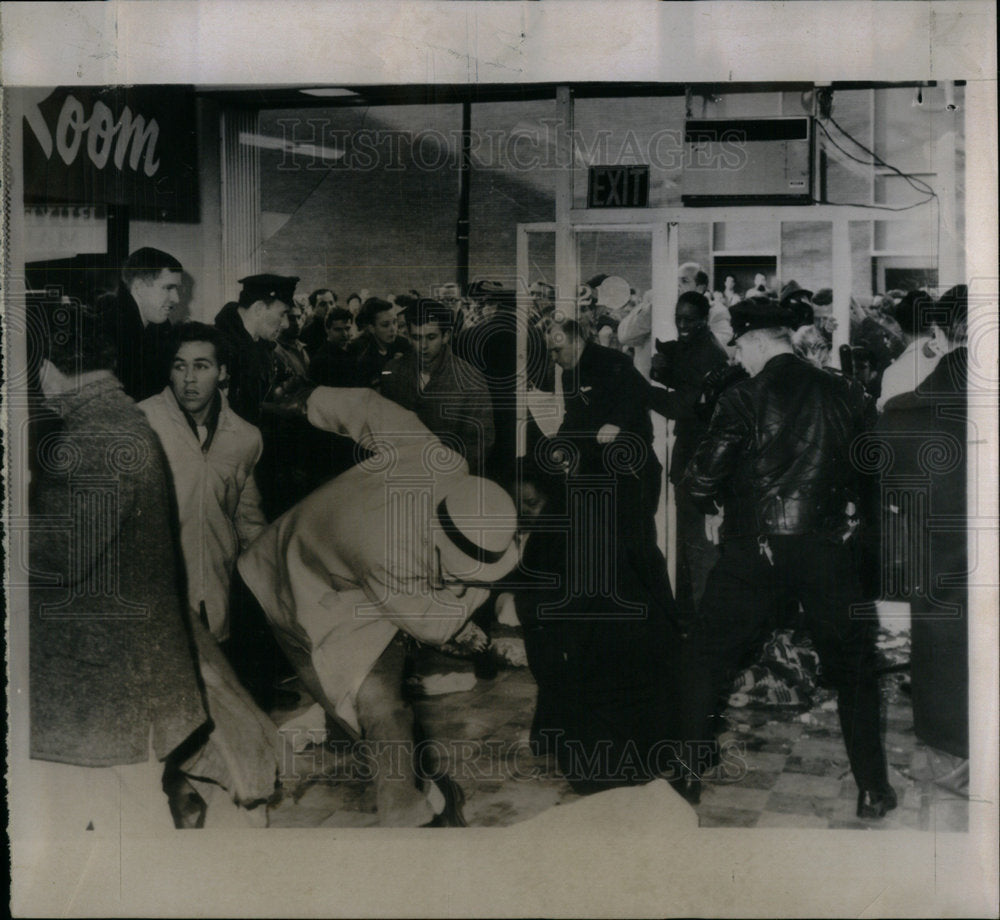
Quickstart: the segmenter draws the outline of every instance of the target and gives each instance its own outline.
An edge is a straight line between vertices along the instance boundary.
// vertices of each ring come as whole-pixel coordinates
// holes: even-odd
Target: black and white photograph
[[[997,916],[997,357],[998,319],[995,5],[984,2],[571,2],[567,0],[335,3],[128,0],[124,2],[0,4],[2,63],[3,452],[12,916]]]

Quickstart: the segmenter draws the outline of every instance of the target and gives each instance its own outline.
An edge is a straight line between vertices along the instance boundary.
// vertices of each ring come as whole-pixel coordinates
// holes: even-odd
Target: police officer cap
[[[812,304],[812,292],[799,286],[793,279],[787,283],[781,291],[780,306],[791,313],[794,321],[792,327],[793,329],[814,324],[814,312]]]
[[[733,335],[728,345],[735,345],[738,338],[750,331],[758,329],[791,328],[796,321],[791,312],[774,300],[766,297],[754,297],[738,303],[730,308]]]
[[[242,305],[248,306],[259,300],[269,301],[277,300],[291,305],[293,301],[294,291],[299,278],[294,276],[283,276],[272,274],[258,274],[239,279],[242,289],[239,300]]]

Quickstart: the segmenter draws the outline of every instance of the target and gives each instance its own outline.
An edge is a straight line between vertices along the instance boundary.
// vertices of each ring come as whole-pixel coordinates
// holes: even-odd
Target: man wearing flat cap
[[[747,663],[768,633],[771,614],[790,600],[801,603],[805,628],[811,633],[826,676],[837,689],[840,720],[851,768],[859,789],[857,812],[861,818],[882,818],[897,802],[889,781],[880,731],[880,697],[874,662],[874,617],[862,602],[849,509],[857,500],[858,485],[851,444],[864,428],[863,406],[843,380],[795,356],[789,335],[793,316],[772,299],[754,297],[731,308],[735,356],[751,377],[728,388],[721,396],[707,434],[696,451],[679,484],[709,517],[707,527],[717,540],[721,535],[720,558],[710,574],[702,606],[706,630],[706,668],[710,673],[714,697],[705,709],[718,716],[736,672]]]
[[[287,314],[292,303],[297,278],[270,274],[260,274],[239,279],[242,288],[237,301],[226,304],[215,318],[215,325],[227,336],[232,363],[227,398],[234,411],[251,424],[259,425],[261,407],[273,383],[272,349],[280,334],[288,325]]]

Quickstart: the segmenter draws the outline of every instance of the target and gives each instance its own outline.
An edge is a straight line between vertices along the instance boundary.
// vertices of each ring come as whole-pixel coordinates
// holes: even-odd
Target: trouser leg
[[[678,580],[677,591],[679,605],[683,593],[689,598],[690,608],[685,611],[692,619],[697,616],[703,599],[709,575],[719,557],[719,549],[705,536],[705,519],[685,490],[675,490],[676,524],[678,555]],[[681,584],[682,572],[685,582],[683,590]]]
[[[359,723],[363,733],[362,751],[374,775],[379,823],[383,826],[411,827],[423,825],[431,820],[434,814],[421,788],[414,761],[414,716],[412,708],[403,696],[403,678],[405,663],[405,649],[401,638],[397,636],[385,650],[359,688],[355,703]]]
[[[952,609],[930,604],[923,598],[917,598],[911,605],[911,676],[914,728],[916,736],[925,743],[961,759],[967,759],[969,755],[969,691],[967,602],[964,589],[936,590],[939,597],[955,601]]]
[[[875,661],[875,631],[877,622],[873,606],[861,603],[862,593],[852,549],[842,544],[828,542],[817,536],[771,538],[776,558],[788,579],[789,587],[802,603],[806,625],[816,647],[825,678],[837,689],[840,722],[853,775],[860,788],[875,790],[887,784],[887,767],[881,735],[881,701]]]
[[[632,570],[654,597],[662,598],[669,613],[673,617],[673,593],[670,585],[665,559],[658,545],[655,517],[659,497],[662,469],[658,463],[649,463],[636,473],[619,476],[616,485],[616,501],[615,516],[616,532]]]
[[[670,627],[670,644],[663,656],[665,705],[669,714],[669,731],[667,735],[684,768],[697,775],[707,767],[715,757],[716,744],[709,725],[709,717],[714,709],[715,696],[710,672],[705,666],[706,652],[705,648],[706,636],[703,624],[697,622],[683,638],[676,629]]]
[[[710,680],[717,712],[724,708],[734,679],[741,669],[749,664],[765,638],[774,615],[777,587],[773,568],[762,557],[755,537],[727,541],[721,548],[719,560],[710,573],[702,605],[705,632],[702,654]]]

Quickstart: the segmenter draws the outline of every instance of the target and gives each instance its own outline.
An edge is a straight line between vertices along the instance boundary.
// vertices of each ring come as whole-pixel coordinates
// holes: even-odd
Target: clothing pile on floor
[[[795,709],[811,709],[819,678],[819,657],[808,636],[800,631],[782,629],[774,631],[766,643],[758,662],[740,673],[734,682],[728,704],[734,708]]]
[[[492,679],[500,669],[528,667],[523,635],[520,628],[493,623],[488,634],[473,623],[470,628],[475,634],[468,647],[463,648],[451,643],[436,649],[414,641],[410,645],[413,658],[411,670],[406,679],[407,690],[412,697],[420,698],[458,692],[467,692],[475,687],[478,679]]]
[[[909,683],[910,679],[909,666],[911,649],[910,630],[891,631],[880,626],[876,640],[876,667],[882,675],[882,687],[887,700],[893,703],[909,703]]]

